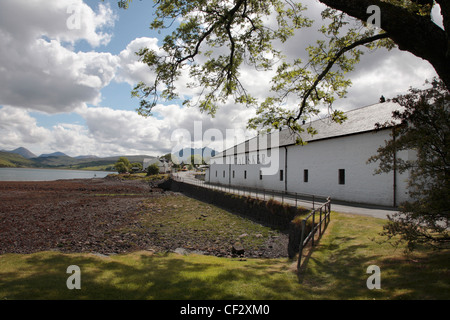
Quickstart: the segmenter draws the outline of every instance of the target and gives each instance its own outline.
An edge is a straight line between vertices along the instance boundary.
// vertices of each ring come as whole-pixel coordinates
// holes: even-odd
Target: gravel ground
[[[150,197],[163,197],[174,193],[164,192],[148,182],[140,180],[125,180],[104,178],[97,179],[63,180],[44,182],[0,182],[0,254],[13,253],[30,253],[51,250],[66,252],[92,252],[106,255],[131,252],[139,250],[151,250],[159,252],[174,251],[178,246],[183,248],[183,242],[176,238],[161,245],[152,239],[151,233],[142,232],[140,214],[144,200]],[[253,252],[246,251],[244,257],[256,257],[273,258],[287,256],[287,235],[281,234],[267,239],[265,247]],[[205,250],[204,243],[201,243],[201,236],[197,247],[207,254],[221,256],[231,256],[230,243],[215,244],[217,249]],[[190,250],[195,251],[197,245],[190,243]]]

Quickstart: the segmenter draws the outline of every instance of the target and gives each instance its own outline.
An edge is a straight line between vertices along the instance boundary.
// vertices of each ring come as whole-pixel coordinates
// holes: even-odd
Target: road
[[[327,200],[323,197],[316,197],[314,198],[310,195],[290,194],[286,195],[279,192],[272,192],[234,186],[226,186],[212,185],[195,178],[194,172],[189,171],[174,173],[175,177],[186,183],[199,185],[206,188],[210,188],[222,190],[231,193],[250,196],[257,198],[266,200],[272,198],[277,201],[305,207],[310,209],[318,207]],[[347,202],[334,200],[332,198],[331,209],[336,212],[363,215],[384,219],[388,219],[388,216],[398,211],[397,209],[393,208]]]

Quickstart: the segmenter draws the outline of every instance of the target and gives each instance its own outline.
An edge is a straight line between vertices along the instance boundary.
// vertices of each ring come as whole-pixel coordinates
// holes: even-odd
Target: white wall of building
[[[389,139],[390,130],[375,132],[369,132],[315,141],[311,142],[304,146],[294,145],[272,149],[270,156],[264,157],[266,161],[265,166],[269,165],[267,161],[272,159],[272,166],[276,164],[276,170],[270,175],[263,175],[260,180],[260,172],[264,165],[261,160],[263,152],[251,151],[247,153],[243,151],[235,156],[217,157],[211,159],[211,164],[206,176],[206,181],[227,185],[245,186],[266,189],[329,196],[333,199],[355,202],[390,206],[394,205],[394,178],[392,172],[374,175],[374,171],[379,164],[367,164],[367,160],[376,153],[379,146],[383,145],[385,140]],[[396,186],[396,205],[407,199],[407,174],[401,175],[397,173]],[[339,169],[345,169],[345,184],[339,184]],[[308,170],[308,181],[304,183],[304,170]],[[404,152],[403,157],[412,156]],[[282,180],[280,176],[280,170],[283,170]],[[254,159],[258,159],[258,154],[260,161],[255,163]],[[287,162],[285,161],[287,149]]]
[[[375,154],[379,146],[383,144],[385,140],[389,139],[389,130],[372,133],[372,132],[341,137],[313,142],[303,146],[294,146],[288,149],[288,163],[287,190],[294,192],[315,194],[330,196],[335,199],[357,202],[391,206],[394,202],[394,181],[393,172],[378,174],[373,174],[379,164],[367,164],[368,159]],[[397,186],[396,196],[397,204],[406,199],[405,186],[406,175],[397,174]],[[339,184],[339,169],[345,170],[345,184]],[[308,182],[304,182],[304,169],[308,170]]]

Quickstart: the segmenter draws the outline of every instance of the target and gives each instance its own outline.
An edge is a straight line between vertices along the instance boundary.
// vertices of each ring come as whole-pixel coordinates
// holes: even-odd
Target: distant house
[[[234,186],[243,186],[264,189],[329,196],[333,199],[372,204],[395,206],[408,198],[407,185],[408,173],[393,172],[374,175],[374,171],[379,164],[367,164],[368,158],[377,153],[377,149],[390,139],[392,128],[376,131],[375,123],[384,123],[392,120],[392,111],[401,110],[401,106],[392,102],[385,102],[345,112],[348,118],[342,125],[323,119],[302,125],[306,128],[311,126],[319,131],[314,137],[302,132],[301,138],[308,143],[303,146],[296,144],[297,135],[286,129],[265,135],[260,135],[228,149],[212,157],[209,169],[206,174],[206,182]],[[396,156],[406,160],[415,158],[415,152],[411,151],[398,151]]]
[[[136,166],[137,167],[132,167],[131,171],[134,173],[142,171],[141,170],[141,168]]]
[[[144,159],[143,164],[144,171],[145,170],[147,170],[148,166],[149,166],[155,163],[158,165],[160,174],[161,173],[166,173],[170,172],[171,168],[171,162],[170,162],[166,159],[158,157],[157,158],[153,158],[149,159],[148,158]]]

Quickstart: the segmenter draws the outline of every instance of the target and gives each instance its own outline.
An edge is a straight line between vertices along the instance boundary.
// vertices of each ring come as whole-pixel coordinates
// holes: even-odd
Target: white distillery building
[[[328,119],[315,120],[302,126],[306,127],[310,126],[316,129],[318,133],[312,136],[305,132],[300,135],[307,145],[296,145],[297,136],[287,129],[255,137],[222,152],[211,158],[210,167],[205,176],[205,181],[223,185],[252,187],[259,189],[273,190],[315,195],[328,196],[335,200],[387,206],[395,206],[408,199],[407,188],[408,174],[396,172],[373,174],[379,163],[367,164],[367,160],[377,153],[378,147],[384,145],[385,140],[390,140],[391,128],[375,131],[375,124],[392,120],[392,112],[403,108],[394,102],[385,102],[364,107],[346,112],[347,120],[342,124],[333,123]],[[411,159],[415,154],[411,151],[396,154],[404,160]]]

